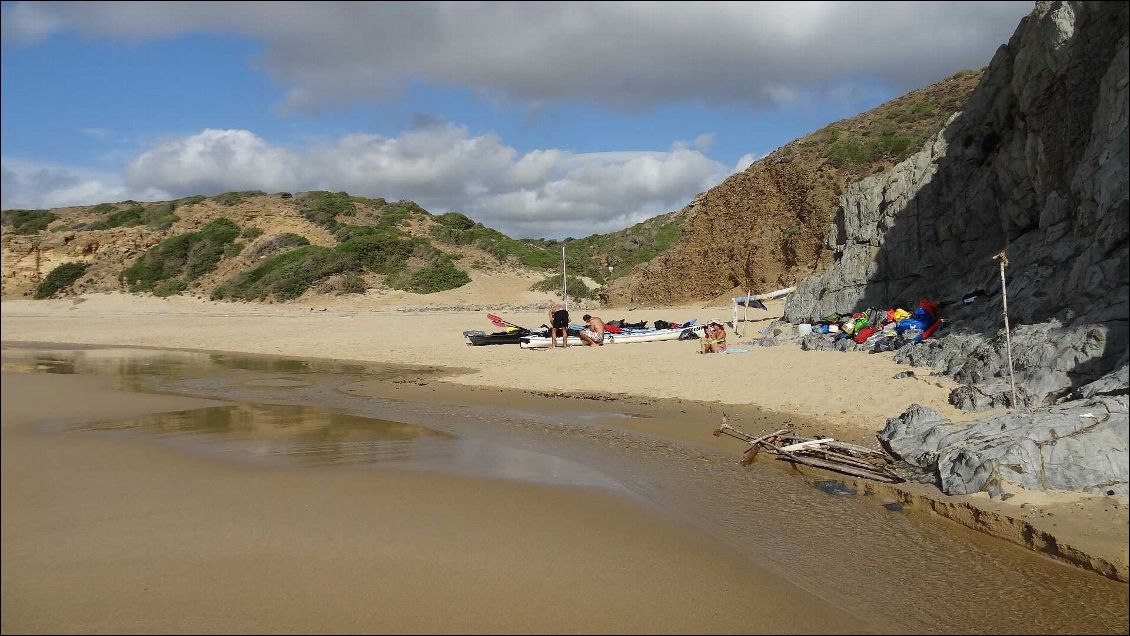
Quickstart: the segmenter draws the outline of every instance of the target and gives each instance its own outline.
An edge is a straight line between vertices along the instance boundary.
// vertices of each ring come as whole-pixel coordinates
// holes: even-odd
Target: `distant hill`
[[[132,291],[163,296],[186,293],[221,299],[286,301],[303,295],[361,293],[373,288],[398,289],[424,294],[458,287],[470,281],[469,271],[540,271],[546,279],[537,286],[551,293],[559,289],[562,246],[568,255],[571,297],[594,299],[609,275],[608,264],[622,272],[650,259],[670,246],[679,233],[679,224],[667,214],[615,233],[561,241],[545,239],[515,240],[456,211],[434,215],[411,201],[389,201],[328,192],[283,193],[231,192],[210,197],[198,196],[159,202],[128,201],[46,210],[6,210],[2,214],[3,297],[53,297],[100,291]]]
[[[823,244],[840,196],[848,184],[888,169],[915,151],[960,108],[981,77],[981,71],[962,71],[946,80],[912,92],[851,119],[842,120],[780,148],[696,198],[682,210],[658,216],[621,231],[575,239],[513,239],[456,211],[434,215],[410,200],[392,201],[327,192],[284,193],[236,192],[156,202],[127,201],[47,210],[7,210],[2,213],[2,293],[5,298],[63,296],[95,291],[127,291],[165,295],[185,293],[224,299],[285,301],[305,295],[361,293],[374,288],[429,293],[466,285],[473,270],[541,272],[546,278],[534,287],[552,293],[558,289],[562,246],[568,258],[570,295],[618,304],[662,304],[710,299],[736,288],[763,291],[796,283],[829,261]]]

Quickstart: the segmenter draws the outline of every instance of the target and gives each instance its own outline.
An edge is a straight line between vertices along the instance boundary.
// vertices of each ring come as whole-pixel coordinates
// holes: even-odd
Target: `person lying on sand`
[[[582,318],[588,326],[579,333],[581,340],[590,346],[602,346],[605,334],[605,323],[598,317],[585,314]]]

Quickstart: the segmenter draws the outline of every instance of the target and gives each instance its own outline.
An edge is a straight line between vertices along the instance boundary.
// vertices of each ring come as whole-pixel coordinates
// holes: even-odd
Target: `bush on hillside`
[[[408,260],[419,248],[426,247],[433,250],[426,240],[402,238],[394,232],[375,228],[354,226],[350,237],[339,244],[336,249],[355,258],[360,264],[374,272],[388,275],[404,269]]]
[[[270,296],[285,300],[299,297],[312,285],[330,276],[350,272],[359,272],[361,267],[355,258],[342,252],[319,246],[305,246],[269,258],[252,269],[237,275],[214,290],[212,299],[266,300]]]
[[[239,227],[226,218],[219,218],[210,222],[198,231],[179,235],[165,240],[149,250],[121,274],[132,292],[151,291],[163,281],[176,278],[192,281],[212,271],[224,256],[225,249],[239,235]]]
[[[300,214],[309,221],[331,231],[335,231],[343,226],[337,219],[337,215],[352,216],[356,215],[356,209],[348,194],[343,192],[335,193],[324,191],[313,191],[301,194],[298,198]]]
[[[566,280],[568,288],[568,295],[572,298],[579,300],[586,299],[595,299],[597,296],[597,290],[588,287],[586,283],[578,277],[572,276],[566,276]],[[530,287],[531,291],[545,292],[556,294],[560,294],[562,290],[562,278],[558,275],[548,277]]]
[[[11,227],[14,234],[24,235],[35,234],[43,230],[52,222],[58,218],[54,213],[44,210],[9,209],[4,211],[0,218],[0,222]]]
[[[157,230],[167,230],[180,218],[173,213],[176,206],[175,202],[169,201],[146,206],[134,205],[123,210],[111,212],[105,219],[88,224],[82,229],[93,230],[102,230],[121,227],[132,227],[144,225]],[[96,206],[96,210],[102,206]]]
[[[287,250],[308,245],[310,244],[306,237],[292,233],[285,233],[272,236],[258,243],[247,253],[246,258],[252,261]]]
[[[238,191],[236,192],[229,192],[211,197],[213,201],[225,206],[233,206],[248,199],[261,196],[267,196],[265,192],[261,191]]]
[[[69,262],[56,267],[40,282],[35,291],[34,298],[43,299],[51,297],[58,291],[69,287],[80,277],[85,273],[90,264],[83,262]]]
[[[179,294],[188,288],[189,283],[179,279],[170,279],[159,284],[153,289],[153,294],[158,297],[166,297]]]
[[[468,230],[475,226],[475,222],[464,214],[457,212],[450,212],[436,216],[436,221],[443,226],[457,230]]]
[[[411,291],[424,294],[437,292],[460,287],[472,281],[467,273],[459,269],[449,260],[440,259],[428,266],[417,270],[412,275],[407,288]]]

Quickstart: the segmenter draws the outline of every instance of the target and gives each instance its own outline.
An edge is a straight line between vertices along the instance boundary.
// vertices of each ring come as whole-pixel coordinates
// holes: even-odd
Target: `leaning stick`
[[[1003,249],[992,258],[999,261],[1000,265],[1000,273],[1002,289],[1002,298],[1004,319],[1006,335],[1006,349],[1008,361],[1012,400],[1011,407],[1016,408],[1018,404],[1011,350],[1010,328],[1008,316],[1005,268],[1009,265],[1005,249]]]

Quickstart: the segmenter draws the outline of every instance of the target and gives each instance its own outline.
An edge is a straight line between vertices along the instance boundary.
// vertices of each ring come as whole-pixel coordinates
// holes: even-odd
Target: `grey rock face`
[[[1007,480],[1033,490],[1083,491],[1098,494],[1128,494],[1128,462],[1130,458],[1130,419],[1127,395],[1093,397],[1039,410],[1033,413],[1013,412],[962,425],[951,423],[929,408],[913,405],[901,417],[889,419],[879,438],[886,449],[913,468],[931,476],[943,491],[949,494],[968,494],[985,490],[999,490],[999,480]]]
[[[1119,367],[1127,356],[1130,325],[1130,207],[1128,203],[1128,15],[1126,3],[1041,2],[997,53],[967,105],[922,150],[888,172],[848,186],[826,241],[836,258],[826,272],[804,281],[788,299],[784,316],[794,324],[831,313],[860,311],[868,307],[913,307],[921,298],[951,303],[942,310],[949,322],[943,336],[898,353],[899,361],[933,368],[971,386],[950,399],[968,409],[1013,404],[1007,374],[999,265],[992,257],[1005,247],[1009,259],[1007,291],[1019,401],[1029,407],[1055,404]],[[980,289],[992,292],[967,305],[959,302],[964,294]],[[801,341],[811,349],[827,346]]]

